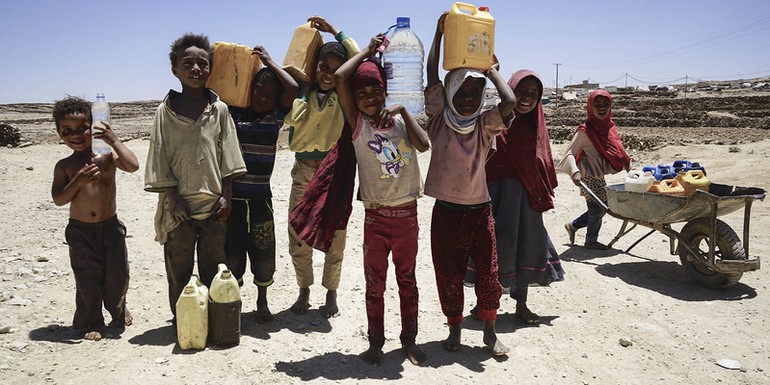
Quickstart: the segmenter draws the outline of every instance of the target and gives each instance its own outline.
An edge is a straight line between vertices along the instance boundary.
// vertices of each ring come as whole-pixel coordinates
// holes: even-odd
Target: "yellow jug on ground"
[[[210,298],[209,309],[209,336],[212,343],[220,347],[227,346],[238,345],[240,336],[240,323],[242,302],[240,296],[240,288],[238,282],[231,272],[225,264],[218,264],[218,272],[213,279],[209,293]]]
[[[181,294],[176,304],[176,315],[177,337],[180,349],[184,350],[205,348],[208,335],[208,289],[199,281],[197,276],[193,275]]]
[[[443,68],[448,71],[459,68],[472,68],[484,71],[488,70],[494,63],[494,36],[495,22],[487,7],[478,8],[474,5],[460,2],[455,2],[450,9],[444,21],[444,53]]]
[[[695,193],[696,190],[702,190],[708,192],[710,184],[710,182],[702,170],[689,170],[687,171],[679,172],[676,178],[683,187],[686,196],[690,196]]]
[[[230,106],[245,108],[250,105],[250,90],[253,77],[260,69],[262,65],[261,61],[257,55],[252,54],[252,48],[242,45],[224,42],[217,42],[213,44],[212,65],[211,72],[205,86],[215,91],[224,102]]]
[[[685,191],[681,184],[675,179],[663,179],[665,180],[657,181],[653,182],[653,183],[648,190],[648,192],[658,193],[677,196],[684,196]]]
[[[323,41],[320,32],[312,26],[312,22],[308,22],[296,28],[283,62],[282,66],[295,80],[309,84],[313,82],[319,51]]]

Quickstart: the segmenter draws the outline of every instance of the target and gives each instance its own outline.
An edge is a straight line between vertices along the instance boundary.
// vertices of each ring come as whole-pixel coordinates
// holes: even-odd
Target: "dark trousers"
[[[459,325],[463,318],[464,299],[463,294],[463,281],[470,258],[473,262],[477,276],[474,288],[477,297],[478,317],[484,320],[495,320],[502,288],[497,278],[497,253],[493,219],[490,204],[485,204],[473,209],[463,208],[437,200],[433,210],[431,226],[431,246],[438,291],[442,309],[449,325]]]
[[[388,256],[391,252],[399,291],[402,330],[400,336],[401,344],[414,344],[417,332],[418,302],[418,292],[415,273],[416,257],[418,249],[418,237],[419,229],[417,217],[417,205],[401,209],[365,209],[364,240],[364,266],[366,285],[366,305],[368,324],[368,337],[371,346],[381,348],[384,344],[384,297],[388,264]]]
[[[213,216],[206,219],[200,220],[191,219],[181,223],[168,234],[168,239],[164,246],[165,264],[169,289],[169,301],[172,313],[176,314],[176,303],[180,295],[192,276],[195,263],[195,255],[197,250],[198,277],[208,288],[217,272],[217,264],[226,262],[225,251],[226,223],[217,224]]]
[[[598,240],[598,236],[602,223],[602,219],[605,214],[605,212],[600,205],[590,200],[586,200],[587,204],[588,210],[574,220],[572,222],[572,226],[576,229],[587,227],[586,242],[595,242]]]
[[[104,320],[102,312],[102,304],[117,325],[123,325],[125,318],[125,304],[129,281],[129,269],[125,239],[126,229],[123,223],[115,216],[102,222],[88,223],[70,219],[65,231],[65,237],[69,246],[70,260],[76,284],[76,308],[73,320],[73,328],[99,331],[104,328]]]
[[[272,284],[276,266],[276,249],[274,217],[271,197],[263,199],[249,199],[245,200],[237,199],[232,199],[232,208],[228,221],[226,243],[227,266],[238,281],[239,285],[243,285],[243,277],[246,271],[247,257],[250,263],[251,271],[254,277],[253,282],[258,286],[268,286]]]

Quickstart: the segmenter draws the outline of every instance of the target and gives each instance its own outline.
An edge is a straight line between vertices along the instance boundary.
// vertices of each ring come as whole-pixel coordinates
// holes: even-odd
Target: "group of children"
[[[527,323],[539,321],[526,305],[527,286],[547,283],[546,271],[549,240],[541,214],[552,207],[556,178],[540,99],[544,88],[535,72],[516,71],[506,85],[496,64],[486,71],[454,69],[440,82],[438,68],[445,15],[440,16],[428,56],[425,110],[429,120],[425,131],[402,105],[384,106],[388,80],[376,54],[384,36],[375,35],[364,49],[321,16],[307,19],[320,31],[332,34],[336,40],[322,45],[312,84],[298,83],[258,45],[253,51],[265,65],[252,79],[250,107],[230,108],[205,86],[211,69],[210,43],[204,35],[185,34],[171,45],[171,68],[183,91],[170,90],[156,110],[145,171],[145,191],[160,193],[155,218],[156,240],[163,245],[171,311],[194,270],[196,253],[198,277],[209,286],[220,263],[226,263],[242,286],[248,258],[258,291],[257,322],[271,321],[266,289],[274,282],[276,244],[270,178],[273,172],[278,134],[284,121],[290,125],[289,147],[295,153],[289,209],[289,246],[300,294],[290,310],[301,315],[310,308],[310,287],[314,281],[312,261],[313,247],[326,252],[321,285],[328,290],[321,313],[328,318],[338,314],[337,295],[356,170],[365,213],[363,266],[365,273],[369,347],[360,357],[375,365],[384,356],[384,294],[389,254],[393,259],[399,291],[402,326],[400,339],[407,358],[418,365],[427,358],[417,344],[418,293],[415,271],[418,242],[417,200],[423,193],[435,198],[431,224],[431,249],[439,298],[450,331],[442,347],[453,352],[460,348],[464,281],[472,281],[478,302],[472,313],[484,322],[483,342],[495,356],[510,352],[495,334],[495,319],[504,290],[517,300],[516,316]],[[89,102],[69,97],[55,104],[54,117],[59,135],[74,153],[56,164],[52,192],[56,205],[70,204],[70,221],[66,233],[76,284],[76,311],[72,326],[94,341],[103,337],[102,302],[118,327],[131,324],[131,317],[124,303],[129,280],[124,227],[115,214],[115,168],[132,173],[140,167],[134,154],[119,141],[107,123],[101,129],[92,122]],[[623,165],[621,145],[609,113],[608,93],[589,97],[589,117],[578,132],[563,165],[575,181],[586,180]],[[482,109],[487,78],[497,88],[501,103],[490,109]],[[103,139],[114,148],[110,155],[94,156],[90,148],[92,123],[95,137]],[[433,146],[424,187],[416,156]],[[596,220],[589,202],[590,219],[569,223],[570,241],[583,222],[589,222],[588,248]],[[597,140],[611,143],[597,151],[587,148]],[[584,169],[585,164],[603,167]]]

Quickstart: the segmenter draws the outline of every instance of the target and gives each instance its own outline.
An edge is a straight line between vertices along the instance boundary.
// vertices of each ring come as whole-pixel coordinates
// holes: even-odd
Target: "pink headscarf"
[[[587,104],[588,117],[578,128],[586,133],[594,146],[607,160],[615,171],[619,171],[623,169],[626,164],[630,162],[630,158],[627,154],[620,139],[615,123],[611,119],[611,108],[612,98],[608,91],[602,90],[595,90],[589,94]],[[600,119],[595,116],[593,110],[593,103],[597,96],[603,96],[609,99],[610,103],[606,119]],[[577,154],[578,161],[581,154]]]
[[[351,88],[354,93],[364,87],[371,86],[379,86],[386,90],[387,88],[386,76],[383,68],[375,62],[371,61],[365,61],[360,64],[351,78],[350,84]]]

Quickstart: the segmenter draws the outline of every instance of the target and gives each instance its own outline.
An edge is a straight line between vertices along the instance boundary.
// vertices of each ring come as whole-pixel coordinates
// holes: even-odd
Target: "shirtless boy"
[[[126,228],[116,215],[116,169],[134,173],[139,167],[138,159],[117,137],[106,122],[94,128],[94,137],[102,139],[114,149],[110,154],[95,156],[91,150],[91,127],[101,122],[92,122],[91,103],[74,96],[55,102],[53,113],[57,131],[62,141],[74,152],[60,161],[55,165],[51,196],[58,207],[69,203],[69,222],[65,231],[65,237],[69,247],[70,260],[76,284],[76,307],[72,327],[86,339],[98,341],[104,336],[105,326],[101,305],[113,316],[110,326],[123,327],[132,324],[132,318],[125,305],[129,279],[129,270],[125,240]]]

